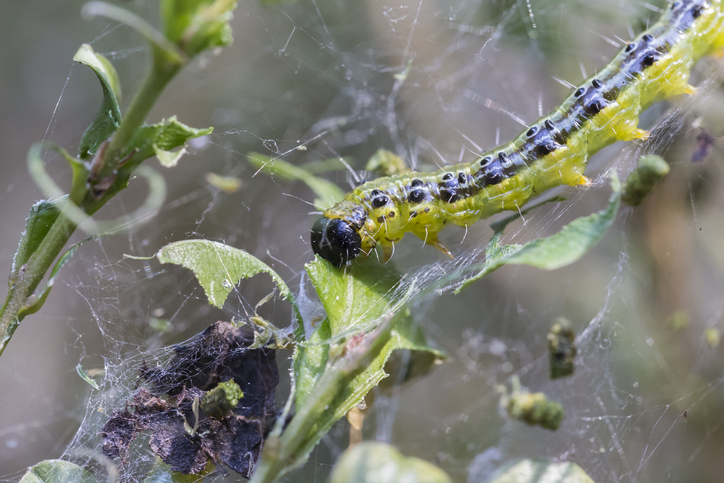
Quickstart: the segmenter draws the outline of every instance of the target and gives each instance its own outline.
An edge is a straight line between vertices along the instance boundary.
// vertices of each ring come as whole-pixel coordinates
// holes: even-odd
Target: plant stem
[[[8,342],[24,317],[19,313],[28,306],[28,301],[63,248],[74,231],[77,225],[62,213],[61,213],[35,252],[29,260],[23,274],[19,276],[17,283],[10,288],[5,303],[0,311],[0,354],[1,356]]]
[[[143,84],[137,93],[127,113],[118,129],[111,139],[105,154],[105,164],[101,176],[112,174],[116,169],[119,162],[126,155],[127,147],[157,101],[164,89],[181,68],[182,64],[171,61],[166,61],[163,54],[154,49],[153,62],[152,67]]]
[[[28,261],[23,273],[9,290],[5,303],[0,310],[0,356],[25,315],[20,313],[31,304],[34,292],[76,229],[77,224],[61,213],[41,243]],[[101,176],[115,174],[118,164],[126,153],[127,147],[167,85],[184,64],[172,60],[154,48],[153,64],[146,79],[137,94],[121,124],[110,142],[106,152]],[[93,213],[110,199],[110,195],[97,202],[86,188],[82,209],[87,214]],[[126,180],[118,178],[108,191],[116,192],[125,187]]]
[[[389,341],[395,319],[389,319],[381,326],[366,336],[366,340],[324,371],[324,373],[317,383],[311,395],[294,416],[282,435],[269,437],[265,443],[260,466],[256,470],[250,483],[271,483],[298,464],[299,455],[310,439],[314,437],[315,427],[319,425],[324,413],[329,410],[333,402],[355,377],[370,364]]]

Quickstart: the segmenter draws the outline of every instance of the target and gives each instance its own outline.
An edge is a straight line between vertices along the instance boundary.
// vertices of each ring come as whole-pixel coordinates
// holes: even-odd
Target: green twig
[[[138,129],[143,123],[165,88],[182,67],[181,63],[170,63],[158,58],[155,53],[153,65],[144,83],[138,92],[119,128],[113,136],[106,150],[105,157],[105,165],[101,172],[101,177],[110,174],[117,169],[119,163],[127,153],[127,147]]]
[[[333,402],[355,377],[371,363],[389,341],[395,318],[391,318],[365,337],[361,343],[325,370],[308,399],[298,411],[280,436],[270,435],[265,443],[260,465],[253,475],[251,483],[270,483],[299,464],[299,455],[304,453],[304,448],[315,435],[315,428],[323,417],[324,413],[333,407]]]
[[[18,276],[17,281],[10,287],[6,301],[0,311],[0,356],[24,316],[23,311],[32,305],[34,292],[76,228],[76,224],[72,220],[61,213],[35,252],[30,258],[26,266],[21,268],[21,272]]]
[[[10,288],[4,305],[0,310],[0,356],[25,315],[34,300],[34,292],[74,232],[80,221],[77,216],[71,217],[61,213],[37,249]],[[115,174],[121,161],[126,154],[127,147],[167,85],[184,64],[174,56],[154,45],[152,66],[146,79],[136,96],[120,126],[102,155],[93,162],[104,163],[99,172],[101,177]],[[111,198],[105,195],[100,201],[95,198],[91,190],[86,187],[83,204],[79,208],[87,215],[92,214]],[[118,177],[108,190],[114,193],[125,187],[126,177]]]

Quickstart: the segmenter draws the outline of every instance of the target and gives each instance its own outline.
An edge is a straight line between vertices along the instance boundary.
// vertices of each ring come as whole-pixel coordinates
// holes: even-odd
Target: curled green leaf
[[[30,175],[44,194],[50,198],[55,198],[54,202],[67,218],[85,232],[96,235],[103,233],[119,232],[128,228],[138,222],[151,217],[162,205],[166,196],[166,187],[165,180],[157,172],[146,166],[136,169],[135,173],[147,180],[149,187],[149,194],[141,207],[131,214],[123,216],[110,222],[98,222],[94,220],[74,202],[68,202],[68,197],[45,170],[41,154],[43,143],[35,143],[29,151],[27,161]],[[86,172],[84,164],[71,156],[61,148],[54,146],[49,146],[54,150],[60,153],[70,162],[73,169],[73,185],[71,191],[71,197],[78,199],[86,192],[76,187],[85,185],[85,176]]]
[[[105,57],[95,52],[89,44],[83,44],[76,53],[73,59],[93,69],[99,79],[103,92],[103,101],[96,117],[83,134],[80,144],[79,155],[81,159],[90,159],[96,152],[98,148],[118,127],[121,121],[121,114],[119,104],[121,97],[120,83],[115,68]]]

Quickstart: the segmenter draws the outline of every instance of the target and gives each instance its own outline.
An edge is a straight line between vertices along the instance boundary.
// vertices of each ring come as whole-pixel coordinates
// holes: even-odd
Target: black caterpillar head
[[[320,217],[313,226],[311,233],[311,240],[313,252],[317,254],[337,267],[341,267],[349,261],[353,260],[361,251],[361,237],[351,224],[341,219],[332,219],[324,217]]]

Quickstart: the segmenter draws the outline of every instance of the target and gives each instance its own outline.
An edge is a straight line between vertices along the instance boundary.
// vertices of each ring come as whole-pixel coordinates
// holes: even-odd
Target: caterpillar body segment
[[[724,0],[683,0],[671,4],[659,21],[631,42],[605,67],[586,81],[549,115],[539,119],[512,141],[485,154],[471,163],[454,165],[433,173],[412,173],[381,178],[365,183],[346,195],[343,201],[326,211],[313,227],[311,237],[313,251],[337,266],[342,266],[363,252],[367,253],[379,243],[383,248],[387,259],[393,246],[408,232],[451,255],[438,240],[438,233],[449,224],[466,226],[505,210],[517,211],[533,197],[557,186],[587,184],[584,173],[589,156],[614,142],[648,138],[648,132],[638,129],[639,114],[654,102],[677,95],[694,93],[696,89],[688,84],[691,69],[696,61],[724,47]]]

